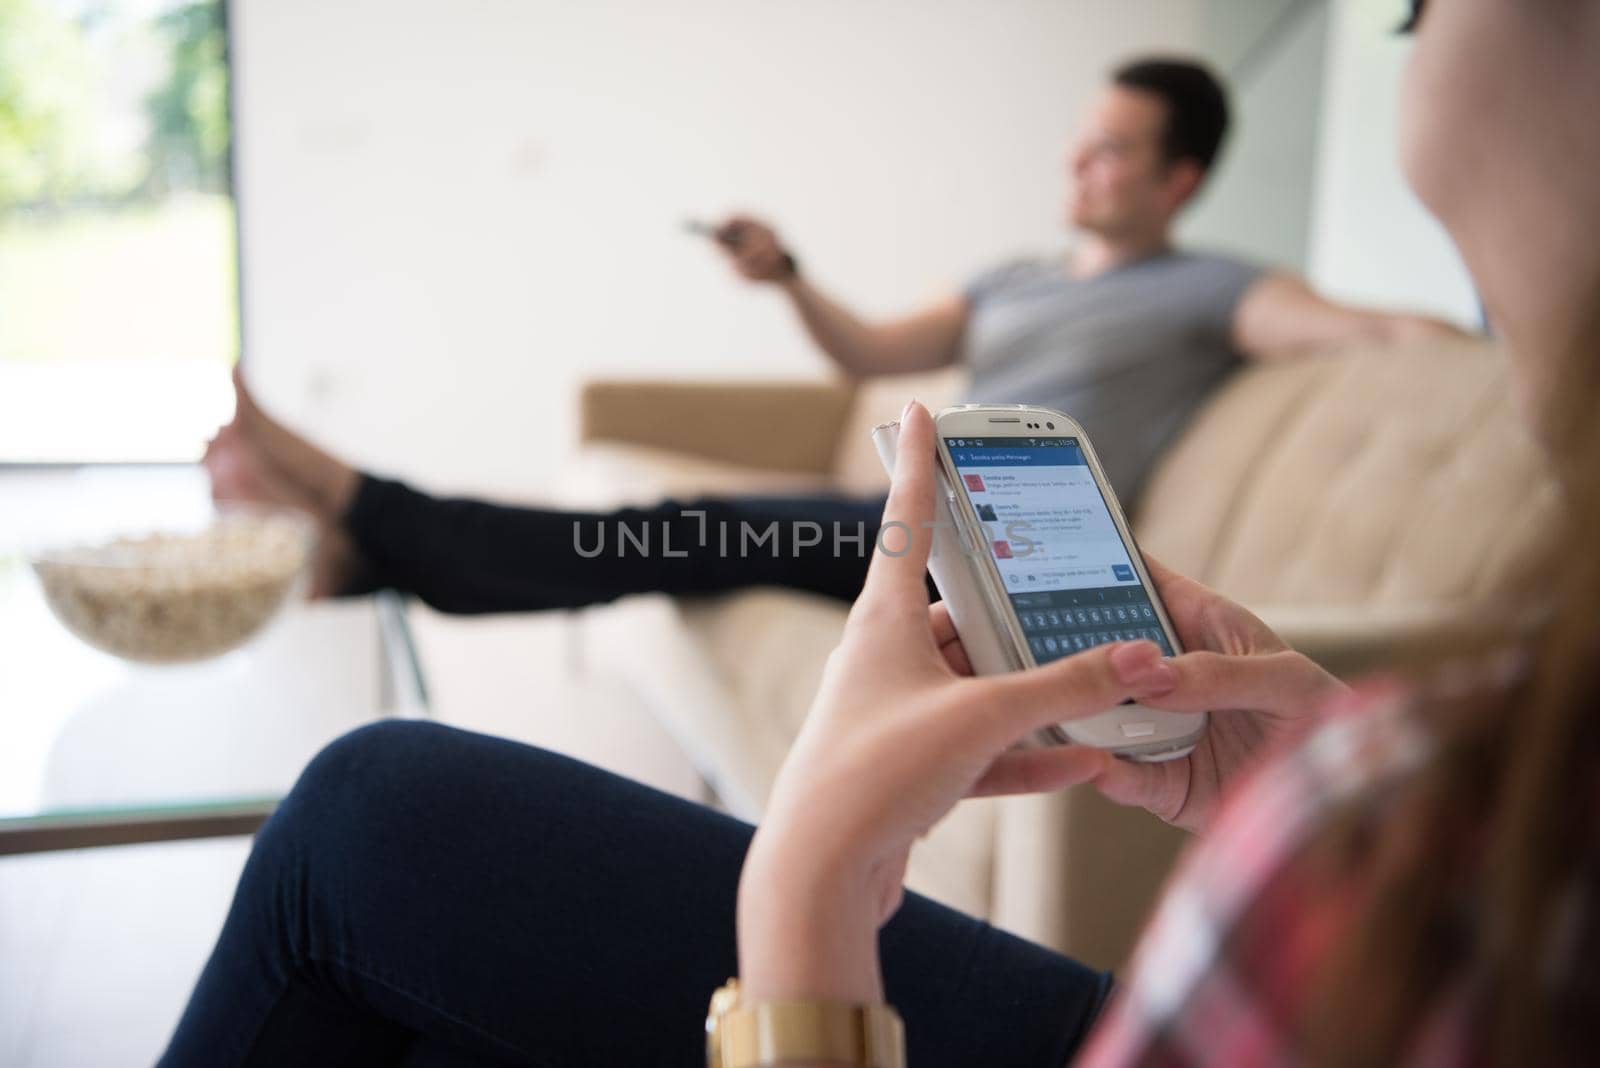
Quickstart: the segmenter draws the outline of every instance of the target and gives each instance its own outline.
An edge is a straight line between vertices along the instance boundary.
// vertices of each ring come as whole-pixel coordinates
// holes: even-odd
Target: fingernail
[[[914,397],[907,402],[902,411],[900,418],[903,423],[908,418],[912,409],[917,403]]]
[[[1162,658],[1159,647],[1152,642],[1141,641],[1122,644],[1110,653],[1111,664],[1119,680],[1135,694],[1143,696],[1157,696],[1175,689],[1178,681],[1175,669]]]

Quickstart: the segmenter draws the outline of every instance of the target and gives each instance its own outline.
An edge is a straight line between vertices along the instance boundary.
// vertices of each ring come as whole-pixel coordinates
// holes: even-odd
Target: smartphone
[[[961,551],[967,554],[1007,656],[1017,668],[1038,666],[1108,642],[1148,639],[1170,657],[1182,653],[1182,646],[1136,546],[1125,517],[1083,428],[1066,414],[1041,407],[1009,405],[964,405],[941,410],[935,417],[940,465]],[[1046,741],[1092,745],[1136,761],[1162,761],[1187,755],[1205,733],[1207,716],[1163,711],[1128,702],[1091,717],[1065,722],[1046,730]]]

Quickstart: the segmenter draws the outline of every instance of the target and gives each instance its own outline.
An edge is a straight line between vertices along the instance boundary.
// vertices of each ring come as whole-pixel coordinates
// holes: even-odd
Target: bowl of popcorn
[[[188,528],[131,533],[100,542],[35,552],[29,559],[50,609],[67,630],[92,647],[131,661],[164,664],[206,660],[236,649],[266,628],[301,586],[315,541],[315,525],[309,517],[294,510],[225,503],[204,523]]]

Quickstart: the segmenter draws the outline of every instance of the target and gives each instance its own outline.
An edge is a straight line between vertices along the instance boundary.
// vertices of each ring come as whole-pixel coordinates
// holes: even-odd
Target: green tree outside
[[[0,369],[6,364],[66,364],[81,361],[227,363],[237,357],[238,333],[233,205],[230,196],[227,44],[222,0],[157,0],[157,7],[112,0],[0,0]]]
[[[73,14],[49,0],[0,0],[0,217],[23,210],[159,199],[178,191],[226,192],[229,131],[227,99],[226,39],[220,0],[203,0],[172,7],[144,25],[113,17],[107,5],[85,7]],[[123,73],[111,68],[120,51],[156,56],[167,74],[141,101],[146,133],[141,145],[105,145],[104,125],[118,118],[110,86]]]

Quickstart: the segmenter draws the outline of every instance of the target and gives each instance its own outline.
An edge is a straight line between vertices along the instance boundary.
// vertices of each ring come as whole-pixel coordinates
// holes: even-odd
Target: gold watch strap
[[[815,1062],[873,1068],[905,1068],[904,1028],[900,1017],[889,1005],[854,1005],[809,1001],[776,1001],[723,1010],[717,1017],[712,1041],[711,1062],[715,1068],[760,1068],[788,1063]]]

